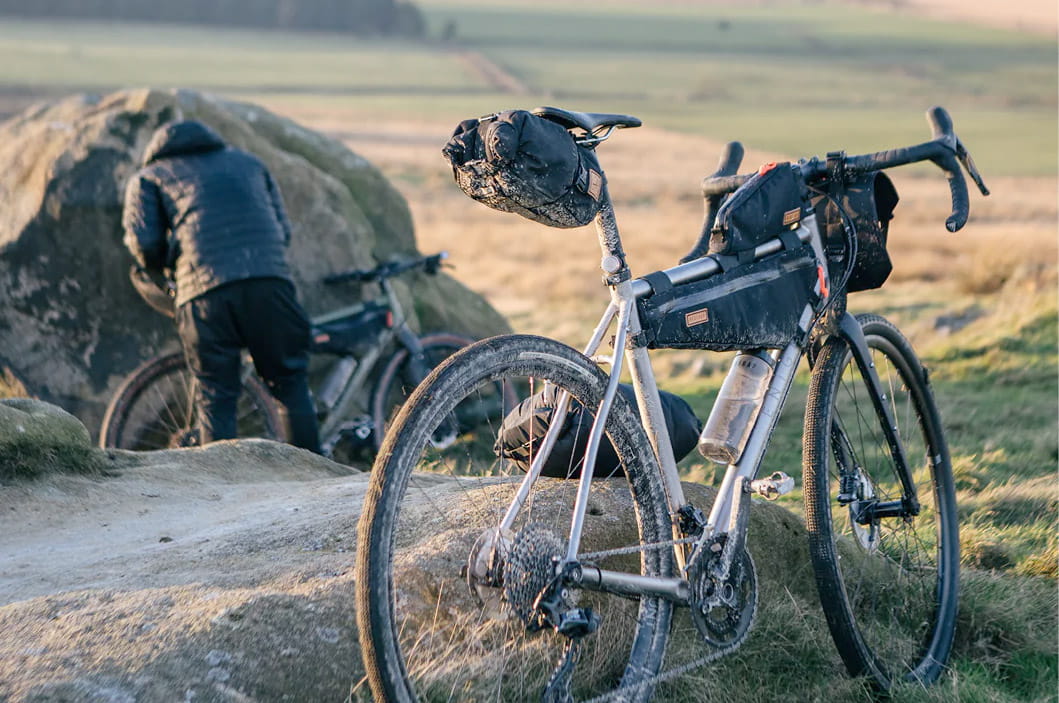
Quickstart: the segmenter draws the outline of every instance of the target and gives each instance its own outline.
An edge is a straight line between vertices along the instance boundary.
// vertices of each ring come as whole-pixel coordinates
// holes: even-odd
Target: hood
[[[169,123],[156,130],[146,148],[143,158],[143,164],[146,165],[154,161],[165,158],[212,151],[226,148],[226,144],[220,136],[206,125],[196,121],[190,120]]]

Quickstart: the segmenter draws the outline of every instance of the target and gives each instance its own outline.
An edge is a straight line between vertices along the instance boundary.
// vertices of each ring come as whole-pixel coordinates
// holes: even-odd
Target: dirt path
[[[219,450],[199,453],[200,462],[187,462],[185,452],[160,452],[119,469],[121,476],[99,480],[73,476],[55,476],[32,485],[0,488],[0,564],[0,605],[71,590],[121,588],[130,584],[151,588],[194,582],[210,585],[252,585],[295,567],[326,544],[332,552],[345,543],[352,550],[351,534],[331,534],[339,524],[345,531],[359,514],[367,473],[336,477],[337,465],[306,455],[296,465],[269,459],[271,450],[238,452]],[[269,563],[232,570],[230,562],[269,549],[280,549],[285,555],[282,566]],[[305,454],[284,449],[271,455],[275,460]]]
[[[101,478],[56,475],[28,484],[0,488],[0,701],[214,701],[283,700],[293,691],[305,692],[305,700],[341,700],[360,677],[351,592],[355,528],[368,477],[286,445],[249,441],[191,450],[116,455],[111,467],[117,475]]]
[[[938,18],[960,20],[993,26],[1019,30],[1049,36],[1055,38],[1059,24],[1059,7],[1055,0],[1018,0],[1014,3],[980,2],[964,0],[906,0],[905,7],[915,13]]]

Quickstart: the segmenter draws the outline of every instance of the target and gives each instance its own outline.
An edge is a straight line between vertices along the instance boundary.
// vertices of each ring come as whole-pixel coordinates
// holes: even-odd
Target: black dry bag
[[[482,118],[463,120],[442,150],[452,167],[456,183],[470,197],[500,211],[511,212],[552,227],[570,228],[589,224],[599,211],[604,176],[595,153],[577,144],[571,134],[558,124],[524,110],[510,110]]]

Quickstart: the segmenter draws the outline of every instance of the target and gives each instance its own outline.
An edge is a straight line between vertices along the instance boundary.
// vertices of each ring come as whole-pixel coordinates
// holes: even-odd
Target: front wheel
[[[193,446],[199,444],[194,403],[196,379],[188,368],[183,353],[177,352],[157,357],[146,362],[131,373],[121,385],[106,410],[100,432],[100,447],[145,451]],[[237,409],[237,428],[239,438],[257,437],[282,441],[284,437],[278,406],[256,375],[251,374],[245,377]]]
[[[625,688],[623,701],[647,701],[653,689],[651,678],[661,667],[673,606],[659,597],[632,599],[577,588],[554,571],[565,557],[578,481],[541,477],[528,488],[509,528],[499,529],[531,460],[540,447],[537,429],[548,424],[550,407],[524,425],[529,432],[515,452],[508,451],[511,417],[521,418],[522,405],[510,413],[498,412],[511,388],[525,399],[554,384],[586,407],[598,407],[608,378],[583,355],[557,342],[526,335],[486,339],[457,353],[432,372],[405,403],[387,434],[374,466],[358,530],[355,597],[362,657],[376,701],[492,700],[518,701],[539,699],[550,682],[553,695],[567,683],[577,699]],[[606,428],[625,473],[591,481],[578,562],[640,575],[670,576],[674,567],[668,513],[653,453],[636,415],[622,395],[618,393]],[[570,662],[569,676],[553,677],[570,641],[541,616],[545,602],[557,613],[590,612],[599,617],[598,631],[580,637],[580,655]],[[438,430],[458,418],[458,437],[438,443]],[[579,424],[569,432],[586,437],[588,428]],[[580,466],[570,465],[567,475],[580,473]]]
[[[927,685],[938,677],[949,656],[954,635],[958,593],[958,531],[953,480],[948,450],[927,378],[909,343],[892,324],[877,316],[858,316],[881,387],[909,465],[904,482],[883,434],[883,416],[878,413],[846,340],[836,337],[828,339],[815,363],[807,406],[804,437],[806,515],[813,564],[823,608],[835,642],[850,674],[868,676],[879,689],[886,690],[903,680]]]

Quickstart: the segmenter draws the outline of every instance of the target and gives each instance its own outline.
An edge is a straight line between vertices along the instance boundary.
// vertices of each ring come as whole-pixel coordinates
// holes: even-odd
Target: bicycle
[[[897,327],[875,315],[854,316],[845,311],[846,288],[855,267],[856,231],[840,217],[845,257],[832,274],[820,264],[824,235],[814,211],[803,211],[797,226],[755,247],[747,265],[764,268],[793,255],[818,263],[806,282],[825,303],[808,304],[785,342],[742,349],[725,384],[751,354],[771,366],[763,392],[752,404],[745,445],[732,458],[708,514],[686,501],[666,431],[648,351],[660,346],[666,315],[659,318],[652,299],[669,301],[691,331],[710,311],[678,307],[727,274],[725,256],[706,255],[708,240],[725,198],[738,199],[755,174],[737,175],[743,152],[737,141],[726,148],[717,172],[703,181],[707,210],[702,236],[683,264],[637,279],[629,272],[605,183],[595,224],[611,300],[583,353],[551,339],[525,335],[494,337],[467,347],[446,360],[414,391],[389,429],[377,456],[358,527],[355,598],[362,658],[375,700],[523,700],[538,691],[543,701],[596,700],[648,701],[659,686],[739,648],[755,620],[759,599],[754,561],[745,546],[751,495],[771,498],[791,490],[795,481],[781,471],[760,479],[757,472],[802,357],[810,361],[811,381],[804,423],[803,486],[812,565],[829,629],[849,672],[885,692],[904,680],[926,684],[938,679],[952,648],[958,597],[959,546],[954,487],[947,446],[926,371]],[[812,192],[841,193],[844,185],[895,166],[931,159],[948,175],[954,205],[946,227],[956,232],[968,219],[967,191],[960,162],[985,194],[989,193],[943,108],[928,111],[934,139],[919,145],[854,157],[839,152],[785,166]],[[509,426],[486,421],[443,450],[432,445],[429,437],[458,403],[498,384],[519,388],[522,398],[552,384],[563,392],[526,440],[535,457],[520,464],[504,457]],[[574,431],[561,420],[572,402],[596,409],[581,465],[569,467],[576,480],[540,477],[540,466],[561,433]],[[582,147],[593,148],[621,128],[640,126],[637,117],[539,108],[531,112],[564,126]],[[594,462],[605,432],[621,460],[617,472],[602,471]],[[638,416],[616,387],[626,361],[640,410]],[[610,329],[613,354],[601,349]],[[738,291],[738,276],[724,284]],[[666,651],[670,638],[684,643]]]
[[[414,387],[444,358],[475,341],[462,335],[440,332],[419,336],[410,328],[390,279],[413,270],[434,276],[447,256],[447,252],[401,261],[383,263],[370,270],[352,270],[327,276],[323,283],[334,286],[348,282],[377,283],[382,293],[379,299],[360,302],[312,318],[312,357],[330,357],[334,360],[321,380],[312,379],[319,416],[321,447],[326,456],[347,459],[378,448],[387,422]],[[194,408],[195,378],[188,370],[183,352],[172,352],[146,361],[124,380],[107,407],[100,431],[100,446],[144,451],[198,445]],[[243,363],[242,391],[237,412],[239,437],[260,437],[282,441],[285,437],[279,407],[249,363]],[[143,271],[130,272],[138,291],[158,311],[172,316],[172,297],[158,290]],[[366,405],[363,401],[364,392],[373,376],[376,381]]]

